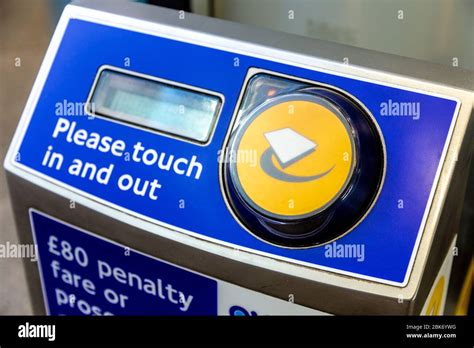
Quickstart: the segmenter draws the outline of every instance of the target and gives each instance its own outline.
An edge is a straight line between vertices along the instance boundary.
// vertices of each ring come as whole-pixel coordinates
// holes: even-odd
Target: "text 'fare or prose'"
[[[194,154],[190,159],[183,157],[179,157],[147,147],[139,141],[129,146],[123,139],[114,139],[110,136],[88,131],[77,127],[77,123],[64,118],[58,118],[52,135],[52,139],[61,139],[76,146],[105,154],[111,155],[126,162],[141,164],[147,167],[156,169],[199,180],[202,174],[203,166]],[[121,191],[130,192],[135,195],[146,197],[152,200],[158,200],[158,190],[163,187],[156,177],[147,179],[135,176],[129,173],[122,173],[114,177],[115,163],[100,164],[78,158],[71,159],[66,167],[64,154],[55,150],[53,146],[49,145],[42,158],[42,165],[55,170],[65,170],[69,175],[78,177],[104,185],[110,185],[112,178],[114,183]]]
[[[92,260],[84,248],[73,245],[66,240],[62,240],[54,235],[50,235],[47,243],[48,251],[54,259],[49,264],[51,275],[64,287],[55,287],[54,294],[56,305],[63,308],[75,309],[84,315],[113,315],[115,314],[97,305],[90,304],[85,298],[77,297],[74,292],[79,291],[91,296],[100,298],[109,305],[116,306],[122,310],[127,308],[130,296],[118,290],[120,285],[125,289],[132,289],[136,292],[140,292],[158,301],[164,301],[175,306],[180,312],[187,312],[192,304],[193,296],[158,277],[152,279],[137,273],[129,271],[104,259]],[[99,282],[107,281],[109,286],[101,287],[93,279],[74,271],[67,266],[72,262],[76,268],[84,269],[88,274],[95,274]],[[72,293],[67,289],[73,289]],[[115,286],[110,287],[111,283]]]

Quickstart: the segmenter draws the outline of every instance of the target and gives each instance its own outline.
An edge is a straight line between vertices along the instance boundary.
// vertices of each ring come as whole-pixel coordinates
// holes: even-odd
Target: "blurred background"
[[[272,29],[418,59],[448,66],[474,70],[474,0],[252,0],[149,0],[144,2]],[[9,143],[30,91],[50,39],[63,8],[70,1],[60,0],[0,0],[0,158],[2,163]],[[0,314],[32,314],[20,259],[0,259]],[[4,171],[0,169],[0,244],[17,242],[7,191]],[[471,184],[467,192],[463,220],[463,230],[474,229],[474,176],[471,168]]]

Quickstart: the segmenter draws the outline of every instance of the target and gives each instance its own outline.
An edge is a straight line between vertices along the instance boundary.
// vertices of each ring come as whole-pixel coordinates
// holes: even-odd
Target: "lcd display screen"
[[[203,143],[208,141],[217,120],[222,101],[218,96],[142,77],[107,69],[101,71],[94,91],[90,101],[90,112],[96,115],[108,117],[158,131]]]

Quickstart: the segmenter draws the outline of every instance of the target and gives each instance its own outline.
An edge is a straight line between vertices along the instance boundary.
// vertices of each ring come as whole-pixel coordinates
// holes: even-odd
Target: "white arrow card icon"
[[[305,137],[290,128],[285,128],[279,130],[268,132],[264,134],[279,162],[282,168],[284,168],[303,158],[315,150],[317,144]]]

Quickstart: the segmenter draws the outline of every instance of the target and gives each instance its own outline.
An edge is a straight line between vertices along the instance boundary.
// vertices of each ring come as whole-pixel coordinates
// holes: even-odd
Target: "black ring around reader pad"
[[[358,159],[350,180],[343,193],[326,209],[312,216],[292,221],[286,221],[263,214],[252,207],[239,193],[232,181],[230,173],[230,160],[226,159],[224,166],[224,184],[232,209],[240,221],[256,236],[268,242],[281,246],[293,248],[304,248],[324,244],[340,237],[354,228],[362,219],[371,207],[377,196],[383,180],[384,164],[384,157],[383,142],[377,127],[363,107],[349,97],[331,89],[319,87],[308,87],[297,90],[301,93],[317,96],[327,101],[337,108],[349,123],[355,143],[355,155]],[[240,120],[246,120],[258,106],[249,109]],[[233,131],[228,144],[231,148],[234,143],[237,131]],[[267,102],[270,98],[261,102]],[[241,121],[236,129],[241,125]]]

